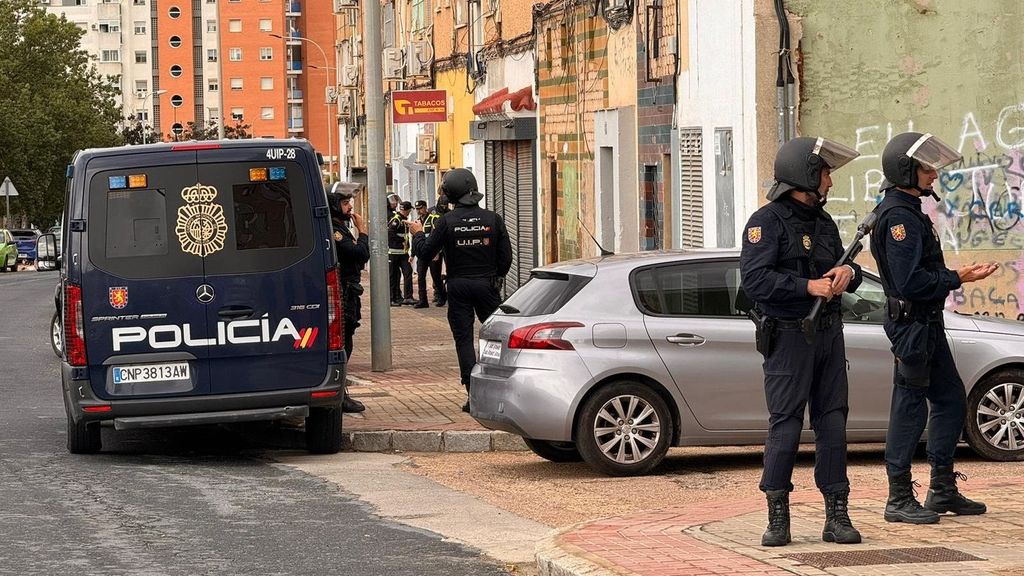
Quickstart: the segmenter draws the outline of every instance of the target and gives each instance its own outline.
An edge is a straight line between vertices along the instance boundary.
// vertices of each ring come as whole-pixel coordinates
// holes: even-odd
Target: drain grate
[[[867,550],[843,552],[801,553],[783,555],[783,557],[797,561],[821,569],[839,567],[898,564],[953,562],[981,561],[985,559],[951,549],[942,547],[927,547],[923,548],[906,548]]]

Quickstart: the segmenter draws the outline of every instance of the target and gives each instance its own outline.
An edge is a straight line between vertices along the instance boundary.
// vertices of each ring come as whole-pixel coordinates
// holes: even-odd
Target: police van
[[[92,453],[101,449],[100,425],[112,425],[115,430],[305,417],[307,449],[319,453],[337,453],[341,443],[345,364],[342,303],[328,209],[317,155],[307,141],[263,139],[160,144],[79,151],[68,169],[66,218],[61,240],[64,254],[60,285],[63,317],[62,376],[70,453]]]

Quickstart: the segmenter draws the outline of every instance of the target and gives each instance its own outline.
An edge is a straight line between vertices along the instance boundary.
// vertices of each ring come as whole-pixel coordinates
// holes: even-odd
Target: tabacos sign
[[[445,90],[406,90],[392,92],[393,123],[399,124],[404,123],[447,122],[447,94]]]

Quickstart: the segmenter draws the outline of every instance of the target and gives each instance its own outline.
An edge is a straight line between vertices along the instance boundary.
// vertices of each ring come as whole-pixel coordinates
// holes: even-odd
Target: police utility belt
[[[893,296],[887,296],[887,312],[889,320],[896,322],[927,322],[940,320],[942,316],[942,308],[933,307],[929,308],[922,304],[904,300]]]
[[[757,351],[767,358],[773,351],[777,336],[777,329],[788,329],[803,330],[802,319],[786,319],[763,315],[752,307],[748,312],[748,315],[755,325],[755,344]],[[838,310],[824,313],[819,317],[815,325],[816,331],[826,330],[841,322],[841,314]]]

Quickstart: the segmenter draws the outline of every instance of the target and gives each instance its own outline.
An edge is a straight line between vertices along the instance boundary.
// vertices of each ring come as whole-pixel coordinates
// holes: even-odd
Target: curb
[[[520,437],[506,432],[496,431],[418,431],[385,430],[381,431],[365,431],[343,432],[342,449],[360,452],[436,452],[459,453],[499,452],[525,451],[529,449]]]
[[[536,545],[535,559],[538,572],[538,576],[621,576],[623,573],[610,567],[600,565],[585,557],[586,552],[570,544],[560,542],[562,535],[595,521],[591,520],[579,523],[575,525],[553,531]]]

